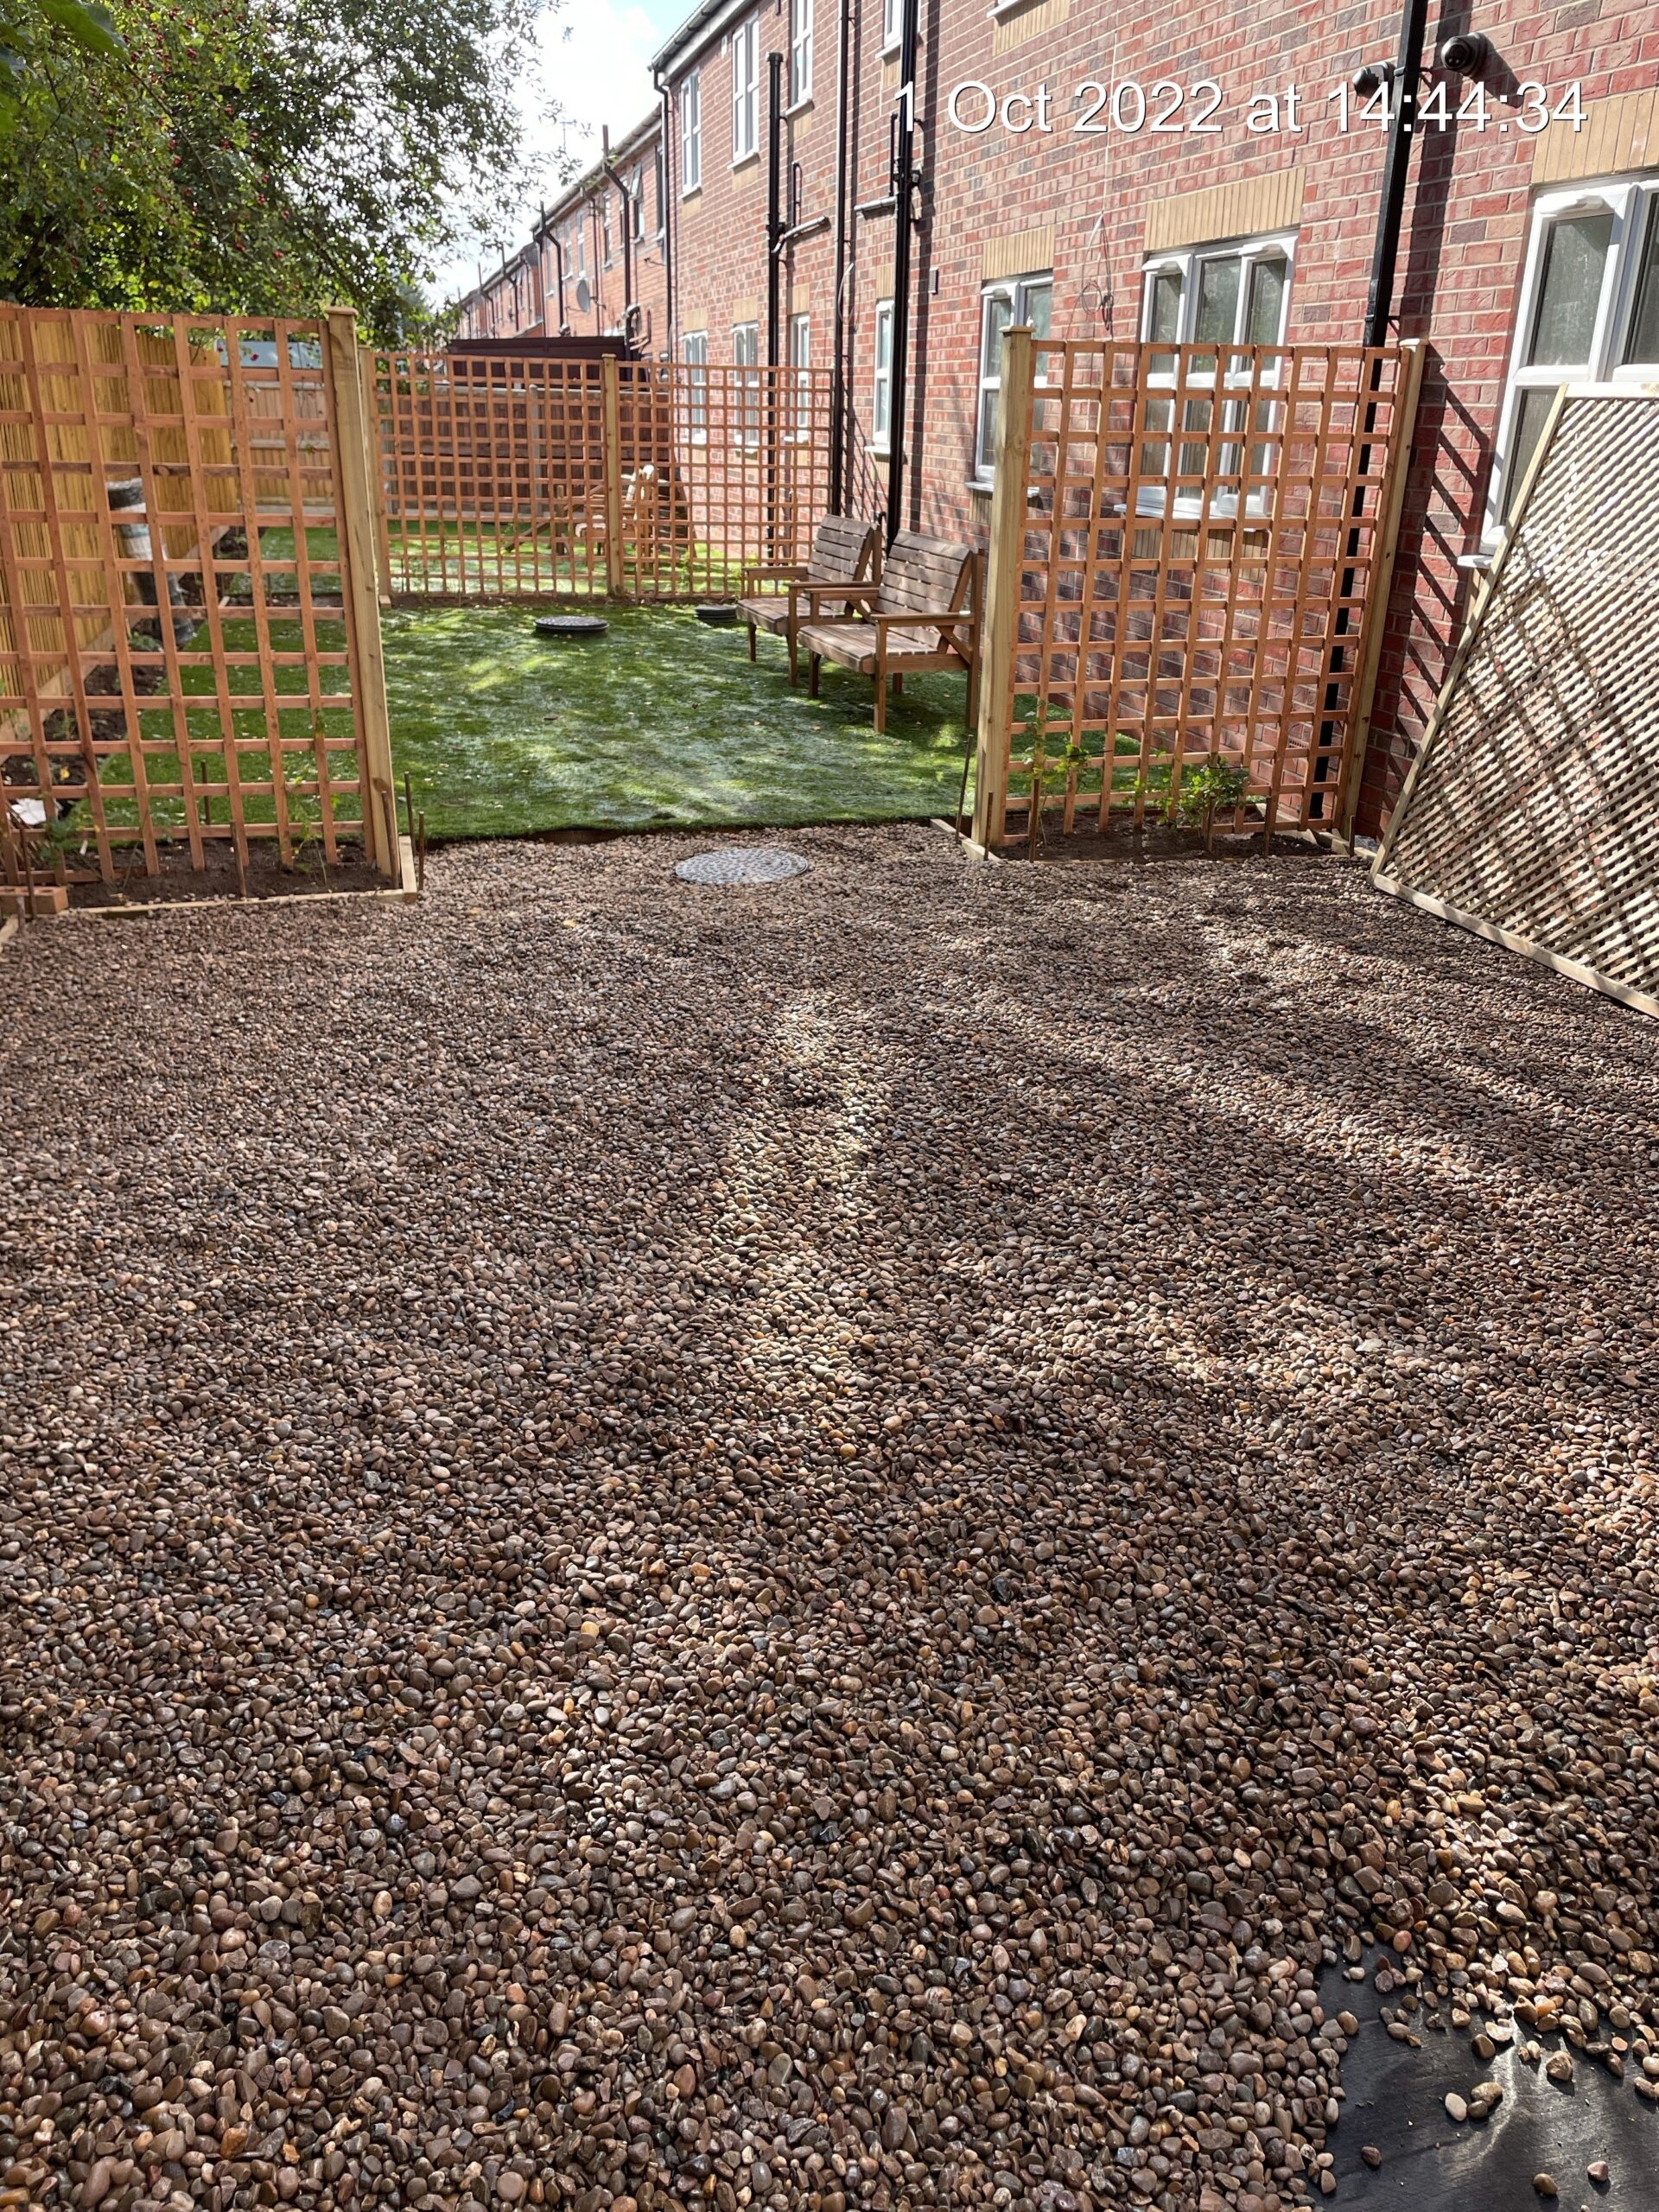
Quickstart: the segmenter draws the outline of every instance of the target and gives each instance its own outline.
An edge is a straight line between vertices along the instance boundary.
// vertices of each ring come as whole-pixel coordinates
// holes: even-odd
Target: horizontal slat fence
[[[334,863],[347,840],[389,874],[396,841],[388,822],[365,819],[369,720],[345,537],[331,348],[321,323],[0,308],[0,867],[10,881],[111,882],[159,874],[164,849],[181,848],[198,871],[225,847],[242,876],[254,843],[273,847],[285,865],[308,847]],[[344,365],[355,374],[355,343],[346,342]]]
[[[1214,818],[1218,827],[1265,830],[1341,827],[1376,664],[1420,362],[1414,348],[1035,341],[1011,333],[998,466],[1011,485],[994,518],[977,831],[992,844],[1021,835],[1034,851],[1043,832],[1181,820],[1183,781],[1211,760],[1240,773],[1239,796]]]
[[[392,594],[441,599],[607,598],[661,601],[734,594],[746,563],[802,560],[829,498],[830,374],[783,367],[379,352],[366,357],[365,378],[379,442],[382,570]]]

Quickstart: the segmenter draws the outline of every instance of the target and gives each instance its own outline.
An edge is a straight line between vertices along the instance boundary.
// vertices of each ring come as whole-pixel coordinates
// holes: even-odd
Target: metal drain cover
[[[807,872],[810,865],[805,859],[780,849],[757,847],[721,849],[693,856],[677,865],[676,874],[685,881],[714,886],[768,884],[785,880]]]

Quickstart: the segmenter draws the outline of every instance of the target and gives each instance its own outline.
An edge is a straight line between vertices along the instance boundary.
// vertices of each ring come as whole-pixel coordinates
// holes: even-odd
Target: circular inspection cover
[[[578,614],[548,616],[537,619],[534,627],[537,636],[563,642],[601,638],[607,634],[608,625],[605,619],[589,615]]]
[[[756,885],[780,882],[809,871],[810,863],[799,856],[779,849],[758,847],[721,849],[693,856],[677,865],[676,874],[683,880],[710,886]]]

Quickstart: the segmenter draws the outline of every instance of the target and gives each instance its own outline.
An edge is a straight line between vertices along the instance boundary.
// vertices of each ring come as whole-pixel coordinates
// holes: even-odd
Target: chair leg
[[[798,682],[798,655],[797,632],[791,626],[787,633],[790,688],[797,689]]]
[[[896,697],[902,694],[904,680],[901,674],[895,674],[891,680],[891,685],[893,695]]]
[[[887,681],[884,675],[877,677],[874,691],[874,724],[876,734],[880,734],[885,732],[887,695]]]
[[[750,621],[747,626],[748,657],[753,663],[757,659],[757,626],[753,621]]]
[[[977,726],[980,679],[980,669],[978,657],[976,653],[969,662],[967,671],[967,719],[970,728]]]
[[[819,697],[820,656],[815,653],[810,656],[809,693],[813,699]]]

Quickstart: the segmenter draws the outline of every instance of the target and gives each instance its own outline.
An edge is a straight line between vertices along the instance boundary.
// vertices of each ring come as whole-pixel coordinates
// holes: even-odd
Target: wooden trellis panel
[[[227,845],[244,872],[251,843],[269,840],[286,863],[308,844],[334,861],[343,839],[361,842],[384,874],[396,868],[393,825],[363,807],[376,731],[384,741],[384,702],[366,698],[344,521],[330,348],[319,323],[38,310],[0,305],[0,862],[13,884],[25,868],[65,885],[158,874],[162,847],[182,846],[200,870],[211,847]],[[377,764],[389,795],[389,753]]]
[[[664,601],[735,593],[745,563],[801,559],[828,502],[830,384],[828,372],[756,366],[382,353],[368,356],[366,372],[380,445],[383,573],[392,594],[446,599],[596,597]]]
[[[1651,612],[1659,600],[1659,385],[1569,386],[1540,441],[1527,486],[1478,601],[1377,859],[1377,886],[1653,1015],[1659,1015],[1659,647]]]
[[[1223,823],[1259,829],[1341,827],[1380,641],[1420,364],[1416,347],[1232,346],[1032,341],[1030,378],[1011,375],[999,466],[1017,473],[1025,497],[1001,502],[1001,541],[994,530],[987,646],[994,690],[982,721],[978,835],[995,843],[1018,828],[1035,844],[1039,825],[1145,823],[1179,814],[1182,775],[1216,758],[1244,772],[1244,795]]]

